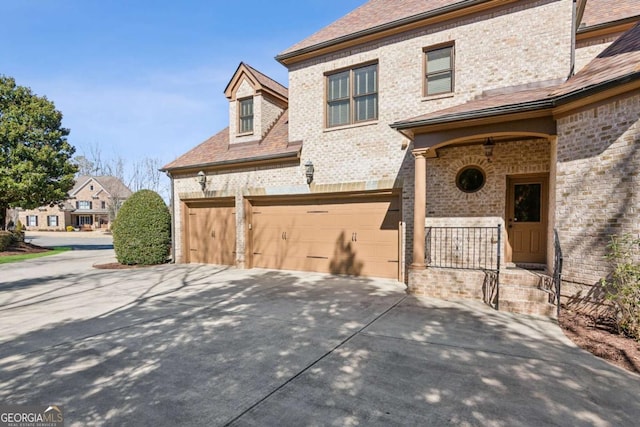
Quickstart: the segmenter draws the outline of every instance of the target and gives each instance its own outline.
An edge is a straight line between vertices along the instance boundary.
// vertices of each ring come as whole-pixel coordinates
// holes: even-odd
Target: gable
[[[94,185],[94,189],[93,192],[97,192],[103,189],[102,185],[94,179],[94,177],[83,176],[77,178],[75,187],[70,191],[69,196],[73,197],[86,188],[90,185]],[[95,186],[100,187],[95,189]]]
[[[230,101],[234,101],[240,98],[254,95],[259,88],[257,82],[253,79],[245,72],[242,70],[236,73],[225,90],[225,95]]]
[[[224,91],[225,95],[230,101],[234,101],[242,97],[265,94],[276,100],[285,108],[288,102],[288,89],[274,80],[263,74],[246,64],[241,62],[233,76]]]
[[[256,93],[256,88],[249,80],[246,76],[243,76],[240,81],[233,95],[232,99],[238,99],[252,96]]]

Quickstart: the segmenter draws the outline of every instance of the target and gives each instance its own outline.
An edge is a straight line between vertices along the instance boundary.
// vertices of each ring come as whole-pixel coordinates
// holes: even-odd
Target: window
[[[78,219],[78,224],[79,226],[86,225],[91,225],[93,221],[91,216],[79,216]]]
[[[90,191],[93,191],[94,190],[94,186],[92,185],[90,185]]]
[[[76,201],[76,208],[79,209],[89,210],[92,209],[92,202],[90,201]]]
[[[542,185],[538,183],[534,183],[530,184],[516,184],[514,187],[514,220],[518,222],[540,222],[541,218],[541,203]]]
[[[106,209],[106,201],[101,201],[101,209]]]
[[[26,219],[27,219],[27,226],[37,226],[38,224],[38,219],[37,215],[28,215]]]
[[[332,74],[327,76],[327,126],[331,127],[378,119],[378,64],[365,66]]]
[[[458,174],[456,178],[456,184],[459,189],[464,192],[469,193],[473,193],[478,191],[484,186],[486,179],[484,171],[480,168],[476,166],[469,166],[462,169]]]
[[[247,98],[249,99],[239,100],[239,133],[249,133],[253,132],[254,113],[253,112],[253,98]]]
[[[47,225],[50,227],[57,227],[58,225],[58,216],[56,215],[51,215],[47,216]]]
[[[425,49],[426,71],[425,96],[453,92],[454,88],[454,46],[450,45],[433,49]]]

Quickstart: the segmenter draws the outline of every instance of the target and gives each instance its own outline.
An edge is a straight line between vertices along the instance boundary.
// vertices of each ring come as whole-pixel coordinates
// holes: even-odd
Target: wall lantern
[[[487,140],[485,144],[483,144],[484,153],[488,161],[492,161],[494,146],[495,146],[494,142],[492,138],[487,138]]]
[[[310,159],[305,164],[305,172],[307,184],[311,184],[313,180],[314,174],[314,166]]]
[[[206,183],[206,174],[203,172],[205,171],[199,171],[197,174],[197,180],[199,184],[201,187],[202,191],[205,191]]]

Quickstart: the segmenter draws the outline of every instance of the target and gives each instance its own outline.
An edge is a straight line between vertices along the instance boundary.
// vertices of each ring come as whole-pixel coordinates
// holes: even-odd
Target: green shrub
[[[606,258],[612,263],[612,273],[608,280],[603,279],[602,283],[608,300],[612,302],[616,310],[616,320],[619,330],[634,338],[640,340],[640,238],[635,238],[627,234],[620,236],[611,236],[611,240],[607,247],[607,253]]]
[[[66,231],[68,232],[72,232],[74,231],[74,227],[70,225],[68,226],[66,226]]]
[[[24,242],[25,238],[25,228],[21,221],[18,221],[15,228],[12,233],[15,240],[15,242]]]
[[[0,251],[5,251],[15,240],[13,233],[8,231],[0,231]]]
[[[118,262],[127,265],[152,265],[166,262],[169,252],[171,238],[170,234],[171,226],[170,214],[168,208],[161,197],[156,193],[150,190],[139,190],[123,203],[112,226],[114,247]]]

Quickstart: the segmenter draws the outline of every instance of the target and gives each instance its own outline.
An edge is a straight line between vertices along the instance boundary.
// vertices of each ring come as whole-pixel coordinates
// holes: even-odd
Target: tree
[[[112,228],[114,247],[118,262],[127,265],[148,265],[165,263],[169,254],[171,239],[171,218],[168,208],[161,197],[156,192],[149,190],[140,190],[127,199],[122,206]]]
[[[80,176],[91,176],[96,174],[96,168],[95,164],[84,155],[78,155],[73,158],[73,162],[75,163],[78,168],[77,175]]]
[[[4,228],[7,209],[11,207],[19,207],[30,209],[40,206],[63,201],[74,184],[74,177],[78,167],[70,161],[75,150],[67,141],[69,130],[62,127],[62,115],[47,98],[34,95],[30,88],[17,85],[13,78],[0,75],[0,228]]]

